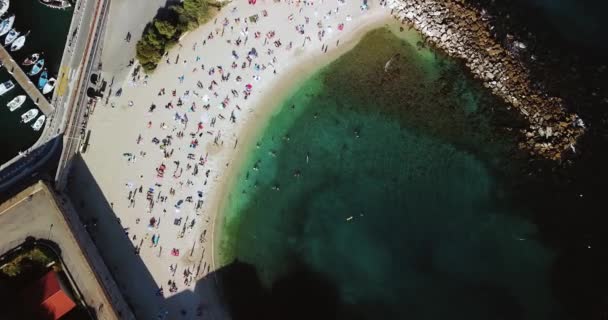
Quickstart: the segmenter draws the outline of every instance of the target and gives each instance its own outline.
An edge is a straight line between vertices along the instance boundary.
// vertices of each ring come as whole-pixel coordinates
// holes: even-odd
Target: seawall
[[[492,28],[485,13],[461,0],[446,0],[442,1],[424,0],[388,0],[392,15],[396,18],[420,31],[427,42],[453,57],[464,60],[466,65],[476,78],[480,79],[484,85],[518,111],[528,121],[529,126],[521,131],[524,137],[519,146],[535,156],[553,160],[561,160],[565,153],[574,152],[577,141],[585,132],[584,122],[575,114],[569,112],[560,97],[552,97],[535,88],[525,67],[518,59],[517,52],[526,46],[514,40],[506,45],[499,43],[491,33]]]

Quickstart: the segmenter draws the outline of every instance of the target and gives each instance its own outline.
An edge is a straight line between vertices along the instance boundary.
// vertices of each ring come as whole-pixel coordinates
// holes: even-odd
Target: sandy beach
[[[209,290],[195,290],[198,282],[219,267],[215,262],[214,243],[222,202],[247,152],[282,100],[310,75],[352,48],[366,32],[391,22],[390,9],[373,2],[368,10],[362,10],[358,1],[282,2],[258,0],[254,6],[243,2],[227,5],[212,21],[183,36],[179,44],[169,52],[153,74],[147,77],[141,72],[133,77],[133,69],[126,68],[139,34],[134,33],[129,43],[125,42],[124,31],[114,27],[107,30],[103,61],[105,76],[114,75],[113,93],[107,105],[99,100],[87,127],[92,131],[89,150],[82,155],[84,162],[113,212],[126,236],[118,237],[104,230],[104,223],[99,222],[99,231],[92,234],[138,319],[154,319],[165,314],[170,318],[198,319],[202,313],[206,319],[223,319],[225,314],[208,306],[214,299]],[[140,31],[144,25],[112,10],[108,25],[127,24]],[[155,283],[154,288],[140,284],[146,276],[135,266],[140,260]],[[154,13],[160,1],[154,1],[141,17]],[[124,244],[128,236],[132,248]],[[122,44],[128,53],[120,54]],[[257,15],[257,23],[248,18]],[[121,5],[120,12],[128,9]]]

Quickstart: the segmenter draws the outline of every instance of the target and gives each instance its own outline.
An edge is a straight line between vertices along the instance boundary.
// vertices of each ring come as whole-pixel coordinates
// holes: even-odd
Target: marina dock
[[[11,56],[4,46],[0,46],[0,59],[3,63],[7,71],[12,75],[15,80],[23,89],[41,111],[44,114],[48,117],[54,112],[54,108],[44,96],[19,65]]]

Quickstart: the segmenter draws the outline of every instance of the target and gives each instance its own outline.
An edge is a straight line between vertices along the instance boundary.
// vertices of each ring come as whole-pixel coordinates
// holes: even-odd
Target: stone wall
[[[442,50],[452,57],[463,59],[466,65],[476,77],[483,81],[484,86],[503,99],[529,121],[529,127],[523,130],[523,137],[520,147],[530,152],[532,155],[554,160],[560,160],[565,152],[574,152],[576,143],[585,131],[584,122],[576,115],[567,111],[561,98],[549,96],[534,88],[527,70],[517,57],[516,50],[525,47],[524,43],[513,42],[509,49],[503,46],[491,34],[492,27],[483,12],[469,5],[463,0],[445,0],[441,1],[425,0],[387,0],[394,17],[412,26],[420,32],[428,43]]]

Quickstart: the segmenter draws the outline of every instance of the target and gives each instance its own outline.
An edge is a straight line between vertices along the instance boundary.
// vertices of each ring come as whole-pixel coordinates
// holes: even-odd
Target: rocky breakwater
[[[549,96],[535,88],[525,67],[518,58],[516,53],[499,43],[491,34],[492,28],[484,12],[468,4],[462,0],[445,0],[441,1],[425,0],[388,0],[393,16],[419,30],[428,43],[444,51],[452,57],[463,59],[467,66],[476,77],[482,80],[484,85],[518,111],[529,122],[529,126],[524,130],[520,147],[533,155],[553,160],[561,160],[566,152],[575,152],[575,143],[584,134],[585,128],[583,121],[575,114],[568,112],[561,98]],[[515,43],[515,47],[524,47],[522,43]]]

